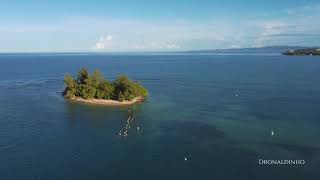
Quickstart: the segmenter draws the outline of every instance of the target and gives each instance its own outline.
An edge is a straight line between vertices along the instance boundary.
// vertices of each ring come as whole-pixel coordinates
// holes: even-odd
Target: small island
[[[320,48],[306,48],[304,49],[289,50],[284,52],[283,51],[283,55],[288,55],[303,56],[308,55],[306,56],[320,55]]]
[[[76,78],[69,74],[65,74],[64,81],[65,88],[62,93],[65,99],[81,102],[93,104],[106,105],[114,106],[127,105],[131,105],[137,102],[143,101],[148,95],[147,89],[143,87],[140,83],[132,81],[125,75],[119,75],[114,81],[110,81],[104,78],[100,70],[96,70],[91,74],[89,74],[88,69],[82,68],[78,73]]]

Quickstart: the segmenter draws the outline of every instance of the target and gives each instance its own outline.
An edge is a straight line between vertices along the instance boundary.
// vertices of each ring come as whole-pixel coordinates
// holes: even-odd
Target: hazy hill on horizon
[[[297,46],[264,46],[266,47],[248,48],[237,48],[223,49],[205,50],[195,50],[187,51],[185,52],[196,53],[282,53],[289,50],[302,49],[309,48],[311,47]]]

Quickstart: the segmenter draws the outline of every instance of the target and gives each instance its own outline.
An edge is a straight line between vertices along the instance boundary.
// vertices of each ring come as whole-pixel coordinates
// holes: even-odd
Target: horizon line
[[[109,54],[116,53],[114,54],[137,53],[177,53],[196,52],[214,51],[227,50],[232,50],[251,49],[255,49],[284,47],[291,48],[289,47],[298,48],[319,48],[320,46],[298,46],[290,45],[292,46],[286,45],[276,45],[272,46],[253,47],[233,48],[208,49],[188,50],[153,50],[137,51],[133,50],[123,51],[25,51],[5,52],[1,52],[0,50],[0,54],[49,54]]]

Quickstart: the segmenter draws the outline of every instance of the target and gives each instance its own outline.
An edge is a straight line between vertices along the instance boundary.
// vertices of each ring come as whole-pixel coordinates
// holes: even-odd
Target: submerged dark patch
[[[302,158],[311,158],[315,155],[320,152],[320,148],[318,147],[303,145],[292,144],[278,143],[270,143],[270,145],[277,147],[282,149],[296,154]]]
[[[166,133],[172,136],[188,138],[205,141],[206,140],[211,140],[211,141],[218,138],[223,138],[227,135],[224,132],[218,129],[215,126],[207,124],[202,122],[188,121],[168,121],[160,125],[162,132]]]

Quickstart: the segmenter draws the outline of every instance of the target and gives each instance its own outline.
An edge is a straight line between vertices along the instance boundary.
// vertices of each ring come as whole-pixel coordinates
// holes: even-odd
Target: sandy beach
[[[85,99],[77,97],[75,98],[69,99],[72,101],[81,102],[85,103],[101,105],[112,106],[124,106],[131,105],[135,103],[143,101],[144,98],[142,97],[137,97],[129,101],[120,101],[112,100],[96,99]]]

